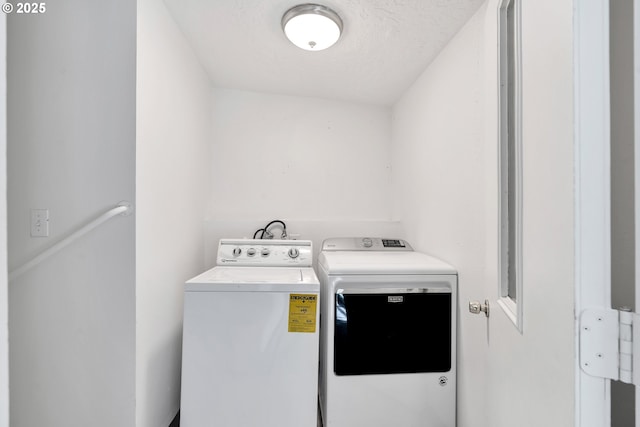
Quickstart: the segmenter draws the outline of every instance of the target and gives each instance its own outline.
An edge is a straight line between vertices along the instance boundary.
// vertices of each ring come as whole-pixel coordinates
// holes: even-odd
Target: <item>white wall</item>
[[[486,157],[495,151],[494,142],[484,139],[483,90],[483,52],[486,32],[484,17],[488,10],[484,5],[453,39],[395,106],[393,110],[393,128],[392,151],[394,219],[402,221],[405,236],[415,249],[440,257],[455,266],[459,271],[458,370],[458,425],[462,427],[475,425],[486,426],[486,395],[482,389],[488,378],[481,351],[486,334],[483,321],[467,316],[465,305],[468,300],[484,299],[483,283],[486,279],[488,235],[486,215],[494,208],[491,204],[496,198],[491,194],[494,170],[488,170]]]
[[[49,5],[45,14],[39,16],[11,14],[8,18],[8,239],[10,270],[26,261],[39,251],[123,200],[134,201],[135,97],[135,3],[127,1],[93,2],[70,0]],[[11,426],[134,426],[135,335],[134,300],[134,217],[116,217],[9,284]],[[31,208],[48,208],[50,212],[50,238],[31,238],[29,232],[29,213]]]
[[[390,222],[390,112],[388,108],[321,99],[267,94],[225,89],[213,89],[211,175],[212,189],[208,217],[208,245],[214,247],[220,237],[251,237],[254,231],[273,219],[282,219],[289,224],[288,230],[304,239],[313,239],[317,249],[324,238],[359,232],[374,235],[383,235],[396,229]],[[206,258],[209,264],[216,254],[212,249]]]
[[[211,129],[211,91],[208,78],[187,43],[170,16],[161,0],[140,0],[138,6],[136,193],[136,419],[136,427],[168,426],[179,409],[183,289],[184,282],[204,269],[204,225],[206,200],[209,193],[209,144]]]
[[[543,1],[523,3],[523,39],[524,249],[524,334],[520,335],[495,302],[498,296],[498,189],[496,17],[498,1],[487,2],[443,51],[394,108],[392,157],[394,198],[394,219],[402,221],[407,238],[419,249],[443,258],[459,269],[460,293],[458,426],[478,425],[497,427],[510,426],[573,425],[574,369],[573,328],[573,231],[572,36],[572,2]],[[489,297],[493,305],[490,321],[467,313],[466,306],[469,300],[482,300]]]

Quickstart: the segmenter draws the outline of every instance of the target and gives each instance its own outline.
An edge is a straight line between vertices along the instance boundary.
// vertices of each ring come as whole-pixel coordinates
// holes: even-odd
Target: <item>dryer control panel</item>
[[[221,239],[218,248],[217,265],[224,265],[253,266],[291,266],[308,267],[312,266],[312,242],[307,240],[276,240],[254,239]]]
[[[352,238],[329,238],[324,241],[322,249],[324,251],[413,251],[412,247],[405,241],[401,239],[387,238],[359,237]]]

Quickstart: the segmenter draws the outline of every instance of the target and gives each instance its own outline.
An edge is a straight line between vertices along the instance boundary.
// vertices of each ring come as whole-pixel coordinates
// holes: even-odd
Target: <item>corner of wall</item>
[[[136,181],[136,420],[138,427],[155,427],[169,424],[179,409],[181,359],[183,283],[204,269],[204,222],[209,179],[207,166],[209,161],[211,94],[209,78],[162,1],[143,0],[138,2],[138,55]]]

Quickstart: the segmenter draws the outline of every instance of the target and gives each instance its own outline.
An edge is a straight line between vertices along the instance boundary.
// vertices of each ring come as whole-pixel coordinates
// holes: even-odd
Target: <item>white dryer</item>
[[[181,426],[187,427],[221,426],[230,427],[317,427],[317,383],[319,340],[318,310],[319,282],[312,268],[312,245],[310,241],[244,240],[222,239],[219,244],[216,267],[188,281],[185,285],[181,401]]]
[[[456,427],[456,329],[457,273],[453,267],[428,255],[414,252],[408,243],[399,239],[359,238],[335,238],[325,240],[318,261],[318,274],[321,285],[321,317],[319,398],[324,427]]]

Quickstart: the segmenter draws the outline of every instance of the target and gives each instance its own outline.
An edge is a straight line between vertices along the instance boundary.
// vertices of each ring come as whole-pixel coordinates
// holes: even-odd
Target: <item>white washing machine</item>
[[[432,257],[413,251],[409,244],[399,239],[359,238],[326,239],[318,260],[318,273],[321,284],[321,322],[319,398],[324,427],[456,427],[456,329],[457,273],[453,267]]]
[[[181,426],[186,427],[317,427],[317,384],[319,341],[319,282],[312,268],[312,245],[311,241],[243,240],[223,239],[219,243],[216,267],[190,280],[185,284],[181,402]]]

